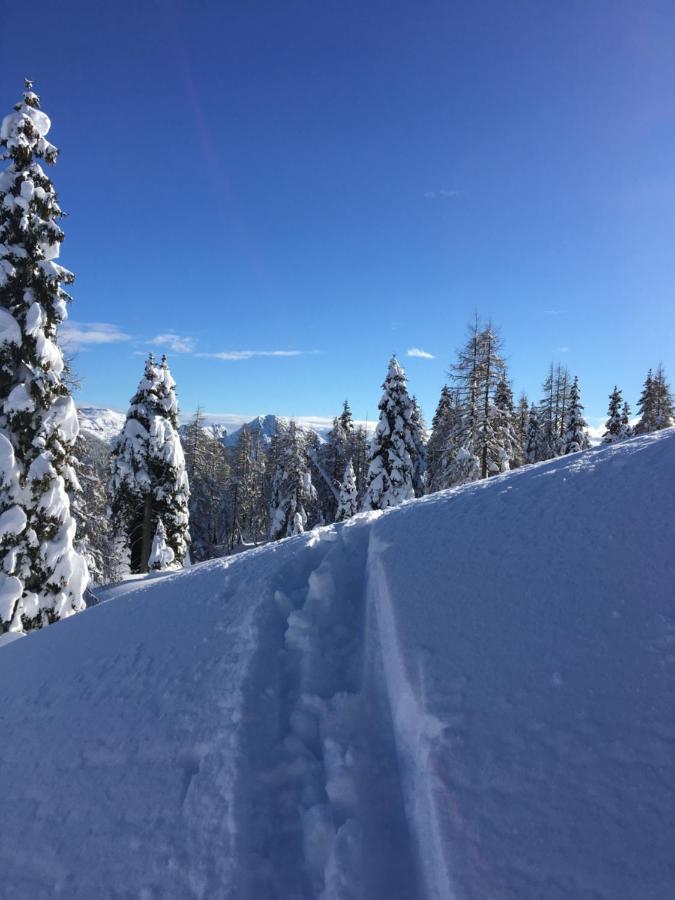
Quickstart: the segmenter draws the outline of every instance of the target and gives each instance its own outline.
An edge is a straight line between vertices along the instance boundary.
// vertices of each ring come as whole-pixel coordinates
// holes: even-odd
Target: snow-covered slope
[[[0,649],[2,759],[0,893],[11,898],[90,897],[416,900],[660,900],[675,896],[675,605],[675,430],[536,466],[409,504],[173,575],[132,582],[108,590],[109,602]]]
[[[125,414],[109,408],[85,406],[79,406],[77,411],[81,432],[92,435],[106,443],[111,442],[122,430],[125,420]]]

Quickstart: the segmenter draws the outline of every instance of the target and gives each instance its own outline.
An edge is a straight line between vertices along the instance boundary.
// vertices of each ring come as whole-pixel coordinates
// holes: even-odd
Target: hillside
[[[663,900],[675,891],[675,720],[675,517],[675,429],[532,467],[445,493],[175,574],[126,583],[109,590],[102,605],[0,649],[0,679],[3,686],[2,891],[11,898],[96,897],[370,900]]]

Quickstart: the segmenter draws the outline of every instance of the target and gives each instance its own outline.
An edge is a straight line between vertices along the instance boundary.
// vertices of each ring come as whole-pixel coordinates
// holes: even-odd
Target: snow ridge
[[[249,900],[580,900],[659,900],[673,893],[674,791],[675,617],[672,610],[675,429],[525,468],[231,557],[111,587],[97,607],[45,631],[0,648],[0,679],[4,685],[3,748],[4,771],[23,774],[3,781],[3,829],[21,841],[0,841],[0,864],[6,896],[39,900],[55,896]],[[68,840],[56,825],[68,820]],[[55,748],[45,767],[44,747]]]

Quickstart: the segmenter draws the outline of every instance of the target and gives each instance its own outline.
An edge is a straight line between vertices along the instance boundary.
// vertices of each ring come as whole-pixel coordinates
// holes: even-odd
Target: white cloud
[[[563,353],[568,353],[569,351],[569,347],[567,346],[562,346],[558,347],[556,352]]]
[[[122,342],[130,340],[131,336],[123,332],[115,325],[109,323],[93,322],[88,323],[73,321],[65,321],[59,331],[61,342],[67,351],[73,352],[89,348],[93,346]]]
[[[551,308],[543,310],[543,314],[551,316],[559,316],[564,314],[564,310]]]
[[[147,342],[149,344],[163,347],[168,349],[174,353],[193,353],[196,346],[196,339],[192,337],[184,337],[172,332],[167,332],[156,336]]]
[[[315,355],[319,352],[315,350],[308,351],[296,350],[270,350],[266,351],[252,350],[240,350],[236,351],[227,351],[207,353],[203,351],[195,355],[202,358],[208,358],[229,361],[247,360],[256,357],[296,357],[306,355]]]
[[[433,359],[436,357],[434,355],[422,349],[416,347],[412,347],[407,350],[406,355],[408,357],[426,359]]]

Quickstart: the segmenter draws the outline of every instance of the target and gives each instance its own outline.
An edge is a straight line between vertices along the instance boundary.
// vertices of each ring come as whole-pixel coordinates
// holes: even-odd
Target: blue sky
[[[634,405],[647,368],[661,360],[675,381],[675,12],[672,2],[550,2],[372,2],[368,0],[237,2],[38,3],[21,12],[17,4],[5,11],[0,39],[0,104],[8,110],[18,97],[24,75],[33,78],[62,155],[52,174],[68,217],[61,261],[77,273],[71,316],[79,346],[80,401],[125,408],[139,378],[146,350],[168,351],[183,408],[219,412],[333,415],[347,396],[358,418],[374,417],[389,355],[398,352],[429,420],[450,363],[475,310],[495,321],[504,338],[515,388],[538,398],[548,362],[560,360],[579,376],[589,418],[603,415],[615,381]],[[419,348],[435,358],[405,358],[409,348]]]

